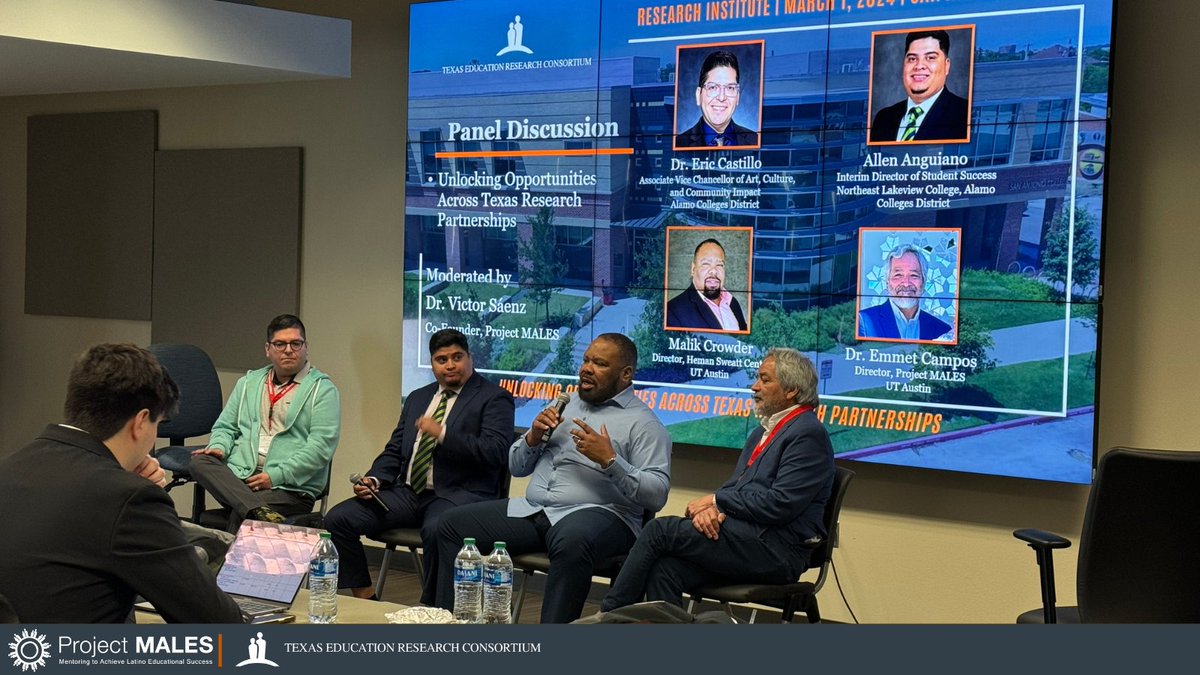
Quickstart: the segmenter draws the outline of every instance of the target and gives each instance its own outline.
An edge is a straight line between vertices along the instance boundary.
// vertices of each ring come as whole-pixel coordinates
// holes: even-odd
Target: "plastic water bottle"
[[[459,621],[470,623],[479,623],[481,619],[481,602],[482,556],[476,547],[474,538],[465,538],[463,547],[454,560],[454,618]]]
[[[337,551],[328,532],[322,532],[314,558],[310,561],[309,582],[309,622],[313,624],[324,624],[335,623],[337,616],[337,596],[339,560]]]
[[[513,580],[513,563],[506,550],[505,542],[496,541],[492,553],[483,561],[483,622],[489,624],[508,624],[512,622],[511,607]]]

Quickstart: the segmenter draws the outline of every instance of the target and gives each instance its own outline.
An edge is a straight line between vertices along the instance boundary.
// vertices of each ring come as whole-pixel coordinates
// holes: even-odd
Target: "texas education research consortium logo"
[[[266,665],[279,668],[278,664],[266,658],[266,649],[267,645],[262,632],[258,632],[256,637],[251,637],[249,641],[248,650],[248,658],[238,663],[234,666],[238,668],[249,665]]]
[[[45,636],[39,633],[35,628],[31,630],[22,630],[20,634],[13,634],[13,641],[9,643],[10,652],[8,656],[13,659],[14,668],[20,666],[23,672],[30,670],[36,672],[39,667],[45,666],[50,654],[50,645]]]
[[[497,52],[496,56],[500,56],[512,52],[520,52],[532,55],[534,51],[523,45],[523,37],[524,25],[522,24],[520,15],[516,15],[513,21],[509,23],[509,27],[507,33],[507,46]]]

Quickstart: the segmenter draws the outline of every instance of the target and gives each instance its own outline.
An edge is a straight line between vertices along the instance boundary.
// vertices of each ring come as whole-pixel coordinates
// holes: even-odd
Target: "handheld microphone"
[[[569,394],[561,393],[556,396],[553,406],[556,413],[561,416],[561,415],[570,399]],[[546,430],[543,434],[541,441],[542,444],[547,443],[550,439],[553,432],[557,427],[553,427]]]
[[[366,488],[370,494],[374,497],[374,501],[386,512],[390,512],[390,508],[381,500],[378,492],[374,487],[371,481],[365,480],[363,474],[357,472],[350,474],[349,479],[353,485],[360,485]]]

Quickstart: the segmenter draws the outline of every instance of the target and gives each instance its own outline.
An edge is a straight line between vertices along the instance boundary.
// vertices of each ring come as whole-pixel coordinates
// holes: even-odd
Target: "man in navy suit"
[[[747,323],[739,303],[724,287],[725,277],[725,251],[718,241],[710,238],[703,241],[696,247],[691,268],[691,283],[688,288],[667,302],[666,327],[718,331],[746,331]]]
[[[860,311],[858,335],[860,339],[879,338],[901,340],[930,341],[944,338],[950,342],[953,337],[953,330],[950,324],[920,308],[920,302],[925,290],[925,271],[923,259],[919,250],[911,245],[896,247],[889,256],[888,274],[885,280],[889,296],[887,301]]]
[[[605,612],[643,600],[666,601],[682,606],[682,593],[713,583],[784,583],[795,581],[807,567],[812,549],[827,536],[823,523],[824,508],[831,496],[834,474],[833,451],[827,432],[814,412],[818,404],[816,372],[810,360],[793,348],[770,349],[751,388],[762,426],[751,433],[729,479],[714,492],[690,501],[683,517],[671,516],[653,520],[640,534],[601,608]]]
[[[951,64],[949,57],[950,42],[948,33],[941,29],[913,31],[906,36],[906,50],[902,74],[903,85],[907,93],[906,99],[879,111],[872,122],[869,138],[870,142],[965,141],[967,136],[968,102],[945,87]]]
[[[742,96],[739,62],[735,54],[721,49],[708,54],[702,65],[695,95],[695,103],[701,110],[701,118],[691,127],[676,136],[675,149],[716,148],[726,146],[759,146],[758,133],[737,123],[732,119]]]
[[[400,420],[385,448],[360,482],[354,485],[355,497],[340,503],[328,512],[324,522],[340,555],[339,587],[350,588],[356,597],[369,598],[373,596],[366,558],[360,537],[399,527],[421,527],[427,579],[424,587],[430,596],[421,601],[432,605],[434,584],[427,578],[438,570],[436,535],[441,516],[452,507],[498,498],[507,468],[508,449],[514,434],[514,402],[510,393],[474,372],[466,336],[457,330],[446,329],[435,332],[428,343],[435,382],[411,393],[403,407]]]

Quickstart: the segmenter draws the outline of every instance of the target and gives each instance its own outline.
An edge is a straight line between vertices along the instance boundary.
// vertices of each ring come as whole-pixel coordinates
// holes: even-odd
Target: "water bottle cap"
[[[475,538],[474,538],[469,537],[464,539],[464,546],[471,545],[471,546],[475,545],[476,541]]]
[[[506,548],[506,543],[502,541],[496,541],[494,544],[494,549],[501,550],[505,550]]]
[[[331,537],[331,533],[327,532],[321,532],[319,536],[320,536],[320,539],[330,539]]]

